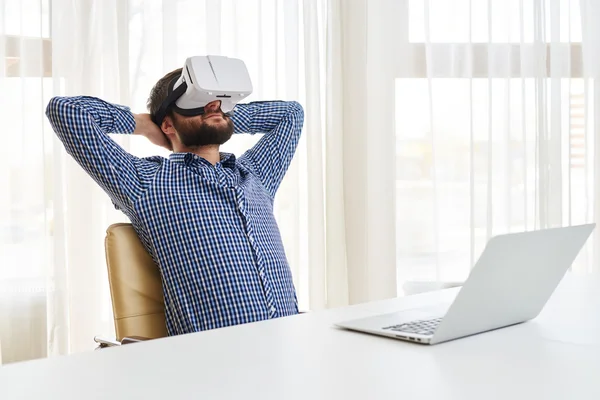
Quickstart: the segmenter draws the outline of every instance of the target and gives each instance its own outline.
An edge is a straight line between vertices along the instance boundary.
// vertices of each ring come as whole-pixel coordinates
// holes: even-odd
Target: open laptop
[[[538,315],[573,262],[595,227],[595,223],[582,225],[500,235],[490,239],[467,280],[451,304],[409,310],[337,323],[338,327],[424,344],[435,344],[528,321]]]

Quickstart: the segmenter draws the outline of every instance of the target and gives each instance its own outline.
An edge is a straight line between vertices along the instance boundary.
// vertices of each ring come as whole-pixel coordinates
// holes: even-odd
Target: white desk
[[[336,321],[451,299],[456,294],[456,289],[346,308],[302,315],[276,320],[130,345],[124,347],[0,367],[0,398],[5,399],[291,399],[574,399],[600,399],[600,283],[590,278],[583,280],[567,276],[538,319],[524,324],[429,347],[390,339],[335,329],[331,324]]]

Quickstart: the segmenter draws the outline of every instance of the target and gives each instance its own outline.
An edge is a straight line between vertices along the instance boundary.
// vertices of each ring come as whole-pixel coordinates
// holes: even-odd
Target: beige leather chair
[[[135,231],[130,223],[117,223],[108,227],[105,242],[105,248],[116,335],[116,340],[97,336],[93,339],[99,344],[99,348],[124,344],[142,340],[158,338],[167,336],[163,296],[160,273],[156,265],[141,243]]]

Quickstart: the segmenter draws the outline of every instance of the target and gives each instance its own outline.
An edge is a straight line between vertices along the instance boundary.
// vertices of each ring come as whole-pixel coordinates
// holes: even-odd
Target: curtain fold
[[[348,285],[348,302],[357,303],[396,296],[395,223],[395,197],[392,189],[395,185],[394,92],[394,55],[389,46],[394,26],[393,2],[379,1],[340,2],[341,54],[341,83],[343,96],[339,96],[342,108],[341,117],[343,163],[344,215]]]
[[[326,75],[325,126],[326,131],[324,147],[326,156],[325,165],[325,211],[326,219],[325,224],[327,249],[326,258],[327,271],[325,276],[327,291],[327,305],[331,307],[346,306],[349,302],[349,291],[347,261],[346,220],[345,222],[346,205],[344,199],[344,145],[345,132],[344,127],[344,101],[346,94],[344,86],[344,65],[342,57],[343,34],[341,19],[342,0],[332,0],[327,2],[327,29],[325,57],[326,61]]]

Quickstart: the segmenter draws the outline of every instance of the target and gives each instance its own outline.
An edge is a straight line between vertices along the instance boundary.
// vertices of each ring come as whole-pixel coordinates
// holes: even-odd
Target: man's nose
[[[209,103],[204,107],[206,113],[212,113],[216,112],[220,109],[221,103],[221,101],[220,100],[216,100]]]

